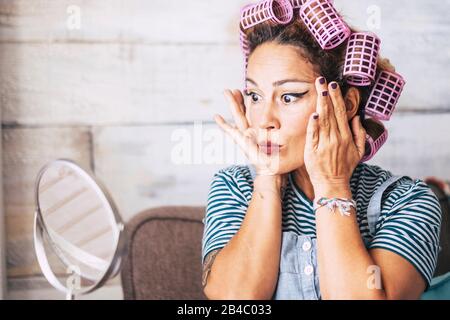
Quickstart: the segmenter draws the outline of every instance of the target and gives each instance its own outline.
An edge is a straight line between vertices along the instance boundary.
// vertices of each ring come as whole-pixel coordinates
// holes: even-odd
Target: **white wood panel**
[[[240,7],[250,2],[243,0],[224,1],[218,0],[197,0],[193,1],[171,0],[28,0],[0,0],[2,32],[0,34],[0,41],[86,41],[90,42],[97,41],[187,43],[226,43],[238,41],[238,28]],[[70,6],[77,6],[80,10],[80,29],[72,28],[71,17],[75,17],[72,12],[66,12]]]
[[[45,126],[57,124],[130,124],[181,122],[200,120],[212,120],[214,113],[229,109],[222,94],[224,88],[239,88],[242,84],[241,56],[237,46],[190,45],[186,46],[170,45],[72,44],[2,44],[0,48],[2,52],[0,56],[0,92],[3,108],[3,122]]]
[[[449,127],[450,119],[450,114],[409,114],[405,115],[396,115],[392,117],[390,121],[384,123],[388,130],[389,138],[378,154],[367,163],[373,163],[390,170],[395,174],[403,174],[423,179],[428,176],[436,176],[445,179],[450,180],[450,131]]]

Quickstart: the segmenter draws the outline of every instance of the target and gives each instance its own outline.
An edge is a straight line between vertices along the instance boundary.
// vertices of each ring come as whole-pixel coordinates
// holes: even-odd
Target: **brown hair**
[[[291,45],[299,49],[299,55],[306,59],[316,68],[316,72],[325,77],[327,81],[336,81],[339,85],[344,96],[350,87],[343,77],[343,72],[346,50],[346,42],[331,50],[323,50],[301,20],[296,16],[288,25],[273,25],[267,22],[262,23],[255,26],[244,31],[248,40],[250,55],[260,45],[267,42],[273,42],[283,45]],[[374,139],[382,133],[382,129],[379,124],[369,119],[365,119],[364,108],[374,85],[363,87],[354,87],[359,90],[360,96],[360,102],[358,110],[362,123],[366,130]],[[379,57],[377,65],[376,78],[382,70],[395,71],[394,67],[390,64],[389,60]],[[359,32],[357,30],[350,28],[352,32]]]

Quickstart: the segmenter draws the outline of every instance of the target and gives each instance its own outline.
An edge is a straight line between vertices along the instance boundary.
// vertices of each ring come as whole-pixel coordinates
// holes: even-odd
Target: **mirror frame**
[[[125,225],[112,198],[106,188],[90,170],[88,170],[69,159],[62,158],[51,161],[42,167],[37,176],[35,184],[35,210],[33,234],[35,250],[36,256],[40,267],[44,275],[51,285],[60,291],[65,293],[67,299],[74,299],[76,295],[80,295],[90,293],[104,285],[109,279],[113,278],[119,273],[123,259],[127,253],[127,235],[125,231]],[[56,163],[60,163],[81,171],[90,179],[94,182],[106,199],[112,212],[110,219],[113,226],[115,225],[117,229],[118,235],[115,245],[115,251],[110,260],[109,266],[98,280],[94,284],[83,289],[74,291],[68,288],[60,282],[50,266],[47,257],[44,244],[44,236],[46,236],[52,246],[52,250],[58,250],[58,248],[55,249],[53,242],[49,234],[40,208],[39,197],[39,187],[42,177],[48,168]],[[60,255],[56,253],[59,259]]]

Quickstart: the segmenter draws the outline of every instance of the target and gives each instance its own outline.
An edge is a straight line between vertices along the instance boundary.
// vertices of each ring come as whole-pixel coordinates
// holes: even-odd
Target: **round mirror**
[[[100,287],[108,280],[117,275],[120,269],[122,258],[125,253],[124,225],[115,205],[106,190],[96,178],[71,160],[61,159],[50,162],[41,169],[36,180],[35,191],[36,207],[34,229],[34,242],[37,259],[43,273],[52,286],[65,293],[68,299],[74,299],[77,295],[89,293]]]

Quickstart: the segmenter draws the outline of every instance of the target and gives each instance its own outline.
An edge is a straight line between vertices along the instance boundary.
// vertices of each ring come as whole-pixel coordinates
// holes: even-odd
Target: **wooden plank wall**
[[[210,180],[215,171],[234,162],[243,162],[243,156],[218,130],[211,119],[215,113],[229,114],[222,93],[223,88],[240,88],[242,75],[238,36],[239,8],[249,1],[189,0],[0,0],[0,91],[2,114],[4,202],[5,206],[8,288],[9,298],[55,298],[55,294],[45,286],[35,259],[32,243],[33,189],[34,180],[39,168],[49,160],[62,157],[71,158],[92,169],[110,190],[125,220],[148,207],[173,204],[204,205]],[[450,179],[450,104],[450,63],[450,21],[448,16],[450,1],[389,0],[335,0],[336,6],[353,26],[365,30],[373,19],[373,12],[379,10],[379,29],[373,29],[382,39],[382,55],[388,57],[408,82],[395,115],[386,125],[391,136],[383,149],[370,163],[379,165],[398,174],[406,174],[420,178],[431,175]],[[175,162],[176,148],[183,139],[190,139],[194,152],[190,163]],[[219,149],[227,158],[206,158],[213,138],[223,142]],[[102,297],[120,298],[120,291],[109,288]],[[80,29],[76,28],[75,12],[80,9]],[[199,153],[205,155],[201,160],[194,157]]]

